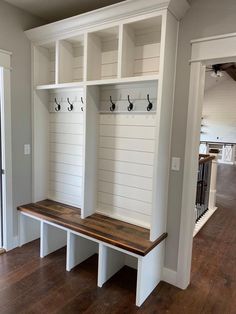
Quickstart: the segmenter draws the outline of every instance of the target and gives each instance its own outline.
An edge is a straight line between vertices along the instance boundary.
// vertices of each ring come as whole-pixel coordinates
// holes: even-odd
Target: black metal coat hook
[[[74,107],[72,103],[70,101],[68,97],[67,100],[67,101],[70,106],[66,108],[69,110],[67,111],[72,111]]]
[[[154,105],[150,102],[149,93],[147,96],[148,103],[147,110],[148,111],[152,110],[153,106]]]
[[[134,106],[132,102],[130,101],[130,97],[128,94],[128,98],[129,106],[127,108],[128,111],[132,111]]]
[[[81,103],[84,105],[83,97],[81,97]],[[81,108],[81,111],[83,111],[83,105]]]
[[[110,95],[110,100],[111,106],[110,107],[110,111],[114,111],[116,107],[115,103],[112,101],[112,97]]]
[[[56,103],[57,107],[55,107],[55,111],[60,111],[61,109],[61,107],[60,102],[59,104],[56,98],[54,98],[54,102]]]

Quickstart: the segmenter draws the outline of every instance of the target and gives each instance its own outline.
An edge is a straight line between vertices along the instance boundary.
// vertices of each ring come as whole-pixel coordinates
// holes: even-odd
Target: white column
[[[210,155],[215,157],[214,161],[213,159],[212,162],[211,174],[210,187],[209,204],[209,206],[208,204],[209,210],[214,210],[216,206],[216,188],[217,176],[218,158],[218,154],[210,154]]]

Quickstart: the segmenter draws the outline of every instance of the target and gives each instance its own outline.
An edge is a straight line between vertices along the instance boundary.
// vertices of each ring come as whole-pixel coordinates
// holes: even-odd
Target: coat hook
[[[84,104],[83,97],[81,97],[81,103]],[[81,111],[83,111],[83,105],[81,108]]]
[[[110,100],[111,106],[110,107],[110,111],[114,111],[116,107],[115,103],[112,101],[112,97],[110,95]]]
[[[59,104],[56,98],[54,98],[54,102],[56,103],[57,107],[55,107],[55,111],[60,111],[61,109],[61,107],[60,102]]]
[[[152,110],[153,106],[153,105],[150,101],[149,94],[147,94],[147,98],[148,102],[147,111],[148,111]]]
[[[133,110],[133,106],[134,106],[132,102],[130,101],[130,97],[128,94],[128,98],[129,106],[127,108],[128,111],[132,111]]]
[[[72,103],[70,101],[68,97],[67,100],[67,101],[70,106],[66,108],[69,110],[67,111],[72,111],[74,107]]]

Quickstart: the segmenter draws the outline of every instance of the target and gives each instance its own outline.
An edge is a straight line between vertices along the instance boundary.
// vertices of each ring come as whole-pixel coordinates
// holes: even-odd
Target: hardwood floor
[[[59,313],[71,314],[76,313],[97,314],[108,314],[143,313],[147,314],[162,313],[186,314],[205,313],[223,314],[236,313],[236,167],[221,166],[219,172],[217,204],[219,208],[209,221],[194,239],[193,252],[192,281],[187,290],[183,291],[165,283],[160,283],[141,308],[134,307],[136,272],[128,267],[123,268],[120,272],[107,282],[102,289],[96,287],[97,273],[97,259],[95,255],[69,273],[65,272],[65,249],[60,250],[43,259],[39,259],[39,242],[37,241],[16,249],[6,254],[0,255],[0,313],[34,313],[32,314]]]

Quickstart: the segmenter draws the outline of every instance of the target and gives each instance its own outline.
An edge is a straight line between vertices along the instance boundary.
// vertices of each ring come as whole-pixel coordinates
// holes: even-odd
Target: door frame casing
[[[201,125],[201,120],[203,100],[205,80],[205,66],[208,64],[231,62],[236,60],[236,33],[222,35],[200,39],[191,41],[192,49],[190,64],[190,80],[187,123],[185,149],[183,186],[182,193],[181,218],[177,270],[176,285],[182,289],[186,289],[190,282],[191,269],[193,236],[194,222],[194,215],[197,175],[199,147],[199,137]]]
[[[3,248],[8,251],[16,246],[14,234],[13,220],[14,218],[13,202],[12,183],[12,139],[11,116],[11,85],[10,81],[11,69],[11,59],[12,53],[4,50],[0,50],[0,64],[1,70],[0,72],[2,84],[1,105],[1,124],[2,158],[2,167],[3,171],[2,178],[2,220]]]

